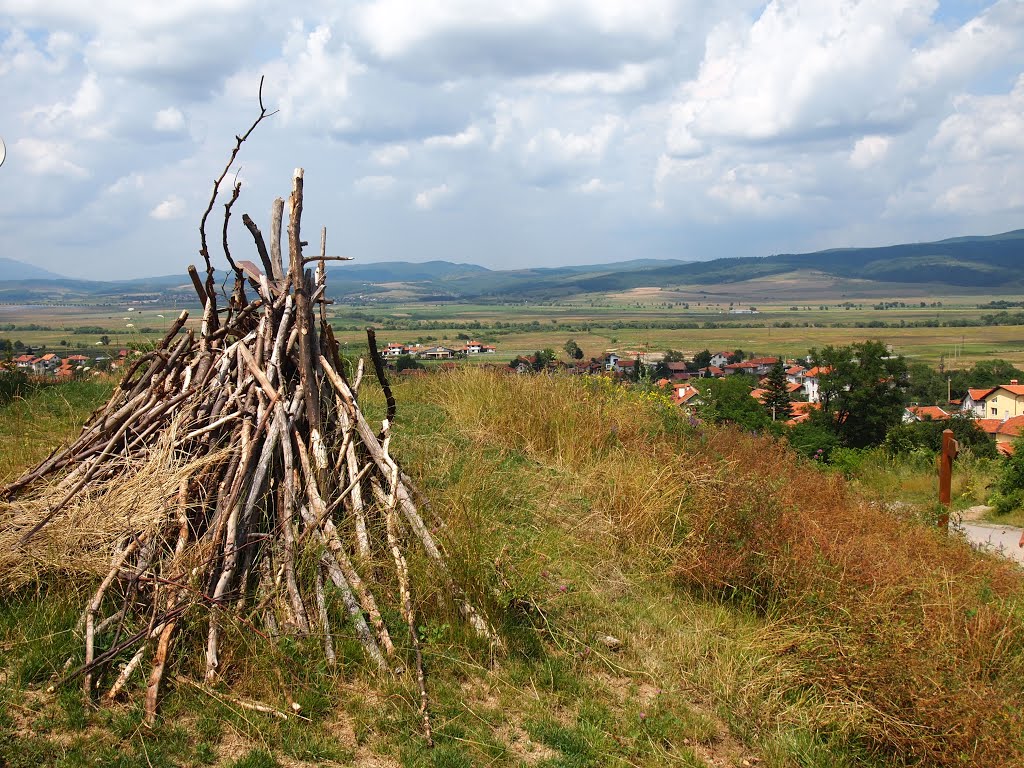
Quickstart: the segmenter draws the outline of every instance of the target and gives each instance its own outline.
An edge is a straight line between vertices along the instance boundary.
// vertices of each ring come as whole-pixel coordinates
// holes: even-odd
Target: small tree
[[[575,360],[582,360],[584,356],[583,350],[582,350],[574,339],[570,339],[563,345],[563,349],[568,357]]]
[[[692,365],[694,370],[699,370],[707,367],[710,365],[712,354],[708,349],[705,349],[700,352],[696,353],[693,358]]]
[[[554,350],[550,348],[546,348],[542,351],[535,351],[533,357],[533,369],[538,372],[546,370],[556,358],[556,354]]]
[[[408,369],[420,369],[425,367],[409,354],[402,354],[395,359],[395,370],[398,372]]]
[[[815,365],[828,371],[820,376],[819,394],[823,412],[844,447],[862,448],[881,443],[889,429],[900,424],[904,407],[904,395],[907,385],[907,366],[903,357],[890,355],[884,343],[876,339],[841,347],[827,346],[819,352],[811,349],[811,355]]]
[[[773,421],[788,421],[792,416],[792,400],[788,392],[784,366],[780,358],[772,367],[768,374],[765,386],[765,394],[763,400],[763,405]]]
[[[1024,435],[1020,435],[1013,443],[1013,453],[1005,458],[997,484],[997,492],[993,496],[990,501],[998,513],[1005,514],[1017,508],[1024,507]]]
[[[750,394],[752,389],[750,377],[737,375],[716,379],[700,380],[696,385],[701,393],[702,404],[697,411],[703,419],[717,423],[731,423],[749,430],[765,430],[773,428],[772,422],[761,405]]]

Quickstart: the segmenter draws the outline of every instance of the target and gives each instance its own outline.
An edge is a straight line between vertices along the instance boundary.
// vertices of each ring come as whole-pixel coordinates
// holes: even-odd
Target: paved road
[[[974,522],[963,522],[959,525],[971,543],[980,548],[988,548],[994,550],[1024,565],[1024,550],[1018,546],[1024,530],[1013,527]]]

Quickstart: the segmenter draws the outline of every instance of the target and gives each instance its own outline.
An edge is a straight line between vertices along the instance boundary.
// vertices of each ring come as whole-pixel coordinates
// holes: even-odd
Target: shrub
[[[1021,618],[1022,578],[1013,563],[978,556],[963,542],[908,519],[903,520],[852,495],[841,475],[826,475],[799,461],[779,443],[719,430],[687,455],[689,466],[727,463],[730,471],[689,497],[690,545],[678,551],[674,573],[681,584],[753,607],[775,621],[804,629],[807,638],[793,649],[808,661],[806,683],[812,694],[847,707],[844,718],[823,726],[843,738],[866,745],[873,753],[930,765],[1006,765],[1022,758],[1018,735],[1024,726],[1024,622]]]
[[[1018,508],[1024,508],[1024,435],[1016,439],[1013,444],[1014,453],[1004,458],[996,487],[996,492],[990,499],[990,503],[995,509],[998,514],[1006,514]]]
[[[0,405],[6,404],[18,396],[23,396],[27,391],[29,385],[27,375],[19,370],[0,369]]]

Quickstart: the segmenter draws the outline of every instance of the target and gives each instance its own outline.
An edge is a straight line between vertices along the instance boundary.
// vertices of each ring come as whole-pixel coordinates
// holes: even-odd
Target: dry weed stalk
[[[253,627],[260,623],[270,633],[319,634],[328,659],[334,656],[326,579],[334,584],[365,653],[382,669],[403,667],[366,573],[374,552],[391,554],[400,588],[398,599],[414,654],[425,734],[430,739],[427,700],[404,553],[409,539],[418,542],[440,570],[446,568],[440,549],[420,516],[409,481],[389,452],[388,424],[395,410],[371,332],[370,347],[376,371],[389,399],[388,417],[378,433],[359,409],[359,375],[349,383],[324,311],[326,282],[326,243],[323,231],[319,256],[305,257],[300,229],[303,200],[303,170],[297,168],[288,205],[288,268],[285,272],[280,241],[283,204],[274,201],[270,249],[250,217],[244,217],[266,272],[230,257],[225,225],[238,194],[237,184],[225,209],[224,251],[235,277],[226,307],[219,309],[204,225],[228,168],[217,181],[200,230],[207,277],[204,285],[193,266],[188,270],[204,310],[199,335],[187,327],[184,311],[156,348],[134,360],[108,403],[94,412],[77,438],[0,491],[0,561],[9,585],[33,578],[33,569],[57,568],[102,577],[83,614],[85,661],[69,676],[81,676],[90,695],[102,685],[115,697],[145,658],[150,659],[145,714],[151,723],[178,626],[199,616],[206,621],[205,677],[208,682],[222,676],[221,639],[227,612],[234,611]],[[468,621],[481,634],[494,640],[493,630],[448,576],[450,590]],[[303,583],[296,562],[304,547],[318,549],[319,571],[314,583]],[[266,113],[261,100],[261,116],[237,142],[231,158]],[[129,659],[120,671],[113,663]]]

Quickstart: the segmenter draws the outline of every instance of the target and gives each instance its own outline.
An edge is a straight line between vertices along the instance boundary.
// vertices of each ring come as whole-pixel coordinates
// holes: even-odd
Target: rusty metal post
[[[958,451],[958,442],[954,439],[952,430],[947,429],[942,432],[942,449],[939,459],[939,502],[945,508],[938,520],[939,527],[948,530],[949,516],[949,509],[952,501],[951,492],[952,466]]]

